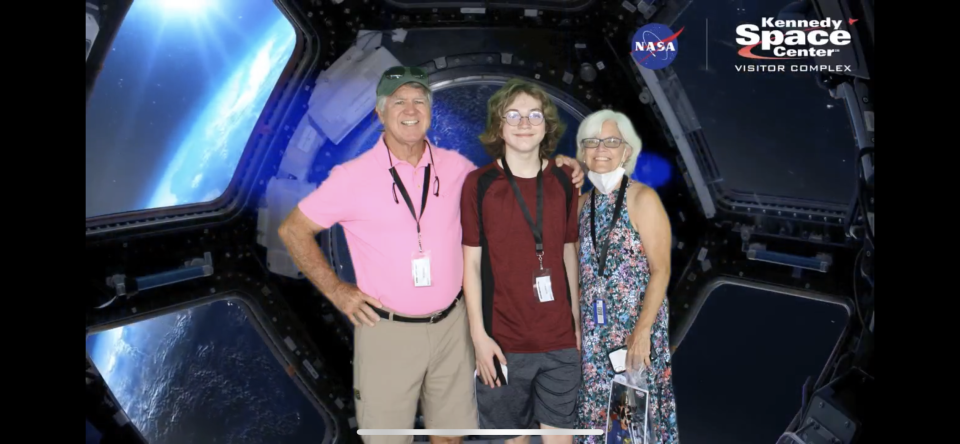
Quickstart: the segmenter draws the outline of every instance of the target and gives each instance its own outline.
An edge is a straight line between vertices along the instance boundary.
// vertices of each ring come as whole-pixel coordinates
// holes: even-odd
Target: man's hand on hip
[[[382,304],[377,300],[359,290],[356,285],[341,282],[338,286],[336,290],[329,298],[338,309],[345,314],[352,323],[356,326],[360,326],[361,323],[372,327],[380,320],[380,316],[371,309],[370,305],[374,306],[378,308],[382,308]]]

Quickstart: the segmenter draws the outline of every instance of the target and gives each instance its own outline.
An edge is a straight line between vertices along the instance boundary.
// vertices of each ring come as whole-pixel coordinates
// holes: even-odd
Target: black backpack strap
[[[568,218],[571,208],[571,204],[570,204],[573,194],[574,187],[571,179],[561,168],[556,165],[555,161],[551,161],[551,170],[558,180],[564,189],[566,199],[565,202]],[[568,303],[572,303],[571,289],[568,284],[566,294]],[[568,276],[566,272],[566,267],[563,267],[564,279],[567,280]],[[575,327],[576,324],[571,311],[571,322]]]
[[[551,171],[557,178],[563,187],[565,192],[567,215],[569,215],[570,207],[570,202],[572,198],[574,186],[571,179],[565,174],[561,168],[556,165],[555,161],[551,161]]]
[[[481,301],[485,332],[492,338],[493,337],[492,328],[494,283],[489,249],[483,226],[483,201],[486,192],[495,179],[499,177],[501,172],[496,168],[491,168],[478,178],[477,189],[477,207],[479,236],[482,255],[481,256],[481,284],[482,288]]]

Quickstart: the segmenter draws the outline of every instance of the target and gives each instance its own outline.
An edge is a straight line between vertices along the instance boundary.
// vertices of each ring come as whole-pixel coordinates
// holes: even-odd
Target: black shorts
[[[557,428],[570,429],[576,428],[578,392],[582,382],[580,352],[575,348],[541,353],[504,353],[507,363],[507,384],[492,389],[482,383],[478,377],[476,383],[479,423],[480,429],[536,429],[541,424]]]

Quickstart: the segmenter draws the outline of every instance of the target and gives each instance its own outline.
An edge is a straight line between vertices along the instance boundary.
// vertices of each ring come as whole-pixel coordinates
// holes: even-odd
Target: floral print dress
[[[650,275],[647,259],[640,236],[632,226],[624,203],[616,226],[610,231],[610,225],[620,187],[605,196],[596,191],[596,227],[598,244],[607,236],[611,236],[605,266],[605,279],[599,276],[599,248],[595,249],[591,235],[591,222],[590,195],[585,203],[579,219],[580,243],[580,304],[582,331],[582,368],[583,380],[578,399],[578,429],[605,429],[607,425],[608,406],[611,381],[615,374],[610,367],[608,353],[625,345],[639,317]],[[675,397],[672,385],[668,328],[668,301],[665,297],[651,330],[651,368],[644,373],[650,392],[651,419],[647,432],[649,443],[679,444]],[[595,317],[595,301],[602,297],[606,306],[607,323],[598,326]],[[578,436],[578,442],[594,444],[605,442],[605,435]],[[631,181],[628,186],[640,186]]]

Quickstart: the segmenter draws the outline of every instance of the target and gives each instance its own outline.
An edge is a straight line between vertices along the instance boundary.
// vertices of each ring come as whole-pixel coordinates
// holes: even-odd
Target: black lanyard
[[[600,251],[598,259],[600,277],[604,277],[605,263],[610,242],[610,236],[618,221],[624,200],[626,186],[629,180],[625,175],[621,180],[621,184],[615,206],[614,213],[610,226],[610,230],[604,240],[603,245]],[[594,246],[595,253],[598,247],[597,243],[596,226],[595,218],[596,214],[595,200],[596,189],[591,190],[591,234]]]
[[[522,194],[504,157],[502,161],[505,174],[512,187],[517,200],[533,234],[537,254],[542,270],[543,242],[542,238],[543,228],[543,183],[542,168],[538,164],[537,185],[537,200],[536,205],[537,217],[537,221],[535,225],[523,198]]]
[[[423,188],[420,217],[418,219],[410,198],[395,168],[392,163],[392,155],[387,147],[388,151],[388,157],[391,166],[390,171],[394,181],[408,207],[410,212],[417,224],[418,244],[418,248],[422,253],[422,244],[420,222],[426,205],[429,192],[429,180],[431,168],[431,164],[427,165],[425,170]]]

